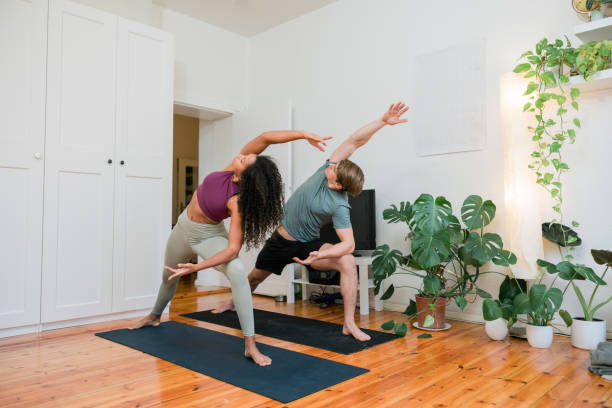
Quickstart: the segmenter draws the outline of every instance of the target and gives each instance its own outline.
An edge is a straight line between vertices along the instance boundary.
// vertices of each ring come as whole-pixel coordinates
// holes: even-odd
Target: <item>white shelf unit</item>
[[[602,19],[578,25],[574,29],[574,33],[576,37],[585,43],[592,41],[612,40],[612,17],[607,17]]]
[[[373,280],[368,278],[369,267],[372,262],[372,258],[368,256],[355,257],[358,273],[358,283],[360,310],[360,315],[365,315],[369,314],[369,289],[375,287]],[[308,272],[307,268],[299,264],[293,264],[290,268],[287,290],[287,303],[294,303],[294,284],[300,284],[304,285],[302,292],[302,300],[308,299],[308,295],[306,287],[311,285],[331,287],[340,289],[340,285],[327,285],[316,283],[311,283],[308,278]],[[383,310],[383,303],[380,298],[384,292],[384,286],[379,293],[374,299],[374,308],[378,311]],[[295,278],[295,270],[300,267],[300,278]]]
[[[582,91],[580,92],[589,92],[612,88],[612,68],[599,72],[594,75],[593,79],[589,81],[585,81],[582,76],[578,76],[570,77],[570,81],[568,85],[572,87],[576,87]]]

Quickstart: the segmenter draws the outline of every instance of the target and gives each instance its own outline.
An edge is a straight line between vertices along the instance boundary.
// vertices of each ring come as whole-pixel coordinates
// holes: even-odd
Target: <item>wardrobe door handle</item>
[[[108,164],[112,164],[112,159],[109,158],[107,161]]]
[[[121,160],[120,163],[122,165],[126,164],[125,163],[124,160]]]

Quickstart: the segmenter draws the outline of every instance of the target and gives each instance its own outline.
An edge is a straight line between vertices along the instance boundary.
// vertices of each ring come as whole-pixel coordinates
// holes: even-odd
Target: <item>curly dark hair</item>
[[[269,156],[258,156],[254,163],[249,166],[242,172],[239,183],[239,191],[238,206],[241,216],[244,243],[248,249],[256,247],[279,225],[283,217],[284,189],[280,173],[274,161]]]

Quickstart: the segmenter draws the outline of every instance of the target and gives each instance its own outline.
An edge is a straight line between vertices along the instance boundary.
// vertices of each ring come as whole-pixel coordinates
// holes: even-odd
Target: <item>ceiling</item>
[[[251,37],[268,29],[334,2],[335,0],[152,0],[155,4],[174,11],[194,17],[208,23],[247,37]]]

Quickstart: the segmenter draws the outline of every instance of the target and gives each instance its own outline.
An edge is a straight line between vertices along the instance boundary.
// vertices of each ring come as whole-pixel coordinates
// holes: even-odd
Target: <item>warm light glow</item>
[[[535,183],[535,174],[527,167],[531,161],[530,154],[533,150],[532,142],[527,128],[533,115],[522,112],[522,108],[529,98],[523,95],[527,82],[514,73],[506,73],[500,79],[500,100],[504,154],[505,212],[505,246],[516,254],[518,262],[510,268],[515,278],[534,279],[538,275],[537,258],[543,258],[543,245],[541,231],[541,224],[543,220],[543,209],[546,203],[545,191]]]

